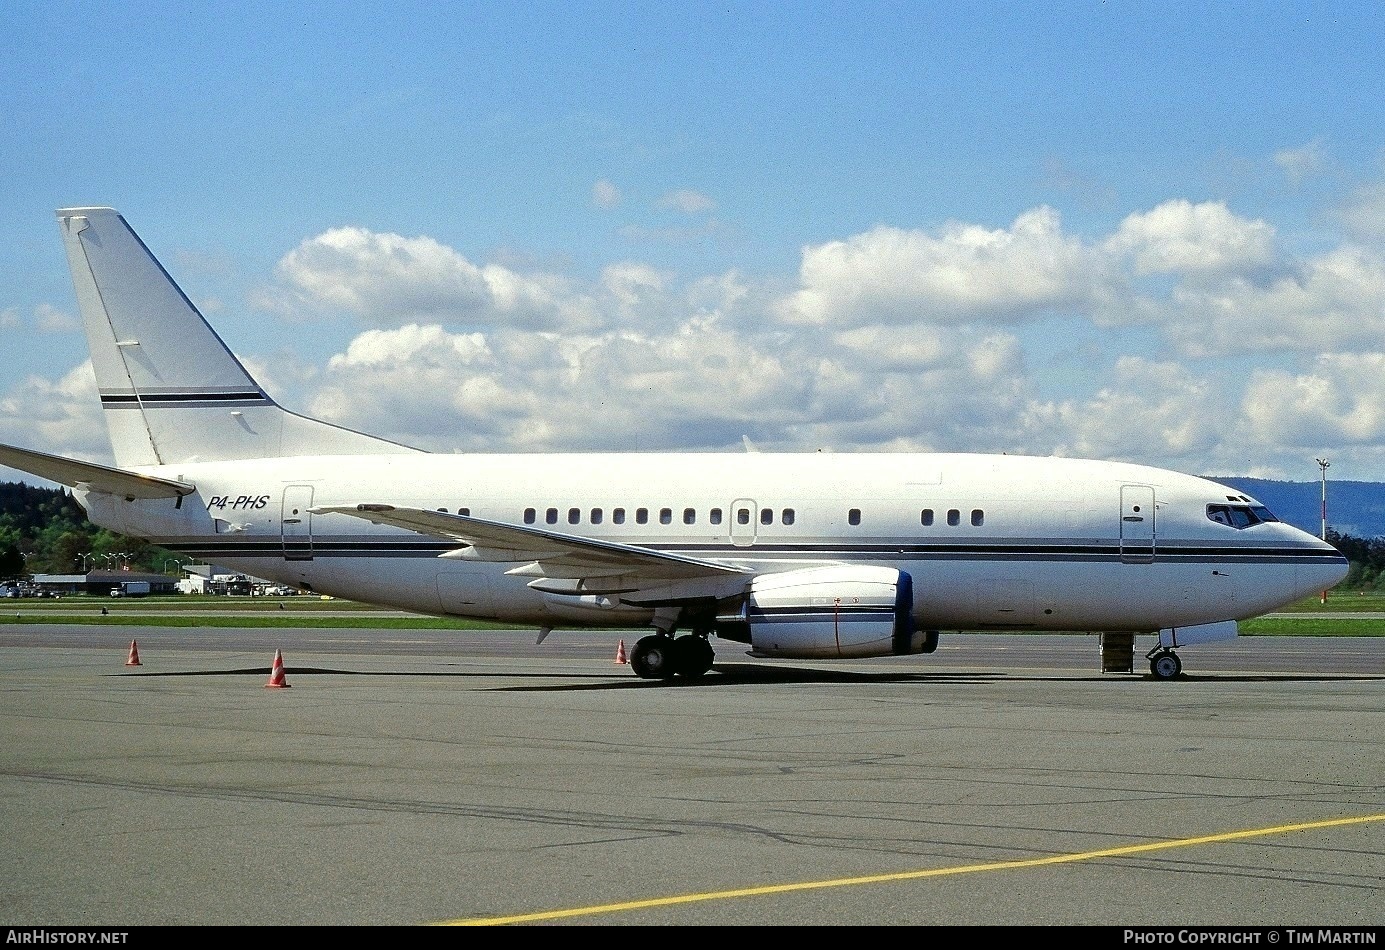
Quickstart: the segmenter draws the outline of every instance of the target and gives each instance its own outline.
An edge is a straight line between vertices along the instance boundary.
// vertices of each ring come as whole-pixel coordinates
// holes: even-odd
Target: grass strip
[[[1356,637],[1374,637],[1385,636],[1385,619],[1314,617],[1263,617],[1239,622],[1238,629],[1240,636]]]
[[[145,614],[121,614],[97,615],[85,614],[64,614],[0,615],[0,625],[28,625],[51,624],[107,626],[131,626],[193,628],[254,628],[359,629],[448,630],[528,629],[524,626],[490,621],[473,621],[455,618],[376,616],[329,617],[305,615],[269,616],[228,615],[224,616],[153,616]]]

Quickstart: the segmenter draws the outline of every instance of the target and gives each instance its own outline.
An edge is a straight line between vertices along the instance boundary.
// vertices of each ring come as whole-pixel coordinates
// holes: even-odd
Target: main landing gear
[[[1160,680],[1171,680],[1177,678],[1181,673],[1181,661],[1173,650],[1158,646],[1147,655],[1150,662],[1151,673],[1154,678]]]
[[[643,637],[637,641],[629,657],[630,666],[637,676],[647,679],[659,679],[668,680],[680,675],[688,679],[700,678],[712,668],[715,652],[705,636],[696,633],[675,637],[669,634],[660,633]]]

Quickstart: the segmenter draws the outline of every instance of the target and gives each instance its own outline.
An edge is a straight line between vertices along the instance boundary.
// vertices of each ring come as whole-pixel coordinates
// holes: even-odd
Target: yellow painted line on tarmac
[[[820,889],[896,882],[987,871],[998,871],[1054,865],[1104,858],[1119,857],[1198,845],[1209,844],[1385,820],[1385,813],[1222,833],[1191,838],[1169,840],[1086,852],[1045,857],[824,880],[734,889],[494,917],[467,918],[441,922],[445,926],[478,926],[528,923],[720,900]]]

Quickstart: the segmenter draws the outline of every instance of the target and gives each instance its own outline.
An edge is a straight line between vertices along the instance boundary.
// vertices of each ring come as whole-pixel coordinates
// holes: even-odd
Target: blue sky
[[[1324,455],[1339,479],[1385,480],[1385,9],[1380,3],[900,3],[106,4],[9,2],[0,20],[0,442],[110,461],[53,209],[84,204],[117,207],[271,393],[289,407],[438,451],[741,450],[743,435],[765,450],[1020,452],[1125,459],[1201,473],[1315,480]]]

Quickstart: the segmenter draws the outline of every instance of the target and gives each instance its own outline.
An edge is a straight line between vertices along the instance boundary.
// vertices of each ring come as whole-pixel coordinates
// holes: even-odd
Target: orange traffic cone
[[[281,651],[276,649],[269,682],[265,684],[265,688],[289,688],[285,678],[285,671],[282,658]]]
[[[627,664],[627,658],[625,645],[623,639],[618,642],[618,647],[615,659],[615,664]]]
[[[139,656],[136,641],[132,640],[129,650],[128,658],[125,665],[128,666],[137,666],[142,665]]]

